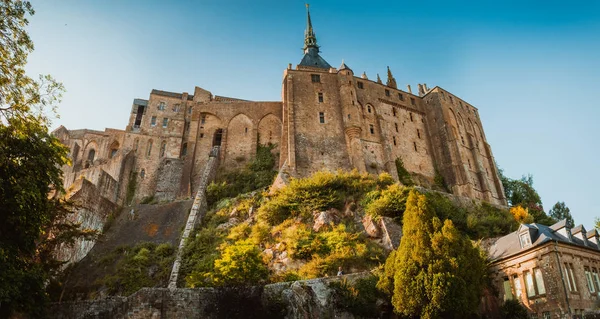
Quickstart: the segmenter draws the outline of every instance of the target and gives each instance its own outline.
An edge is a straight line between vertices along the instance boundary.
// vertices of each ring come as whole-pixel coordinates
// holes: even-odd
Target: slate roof
[[[329,69],[332,67],[317,53],[319,52],[318,48],[314,47],[309,47],[306,51],[305,55],[304,56],[299,65],[302,66],[321,68],[325,69]]]
[[[569,238],[557,231],[566,227],[566,220],[563,220],[551,226],[546,226],[538,223],[528,224],[522,224],[518,230],[507,235],[496,239],[488,243],[487,251],[491,261],[493,261],[511,256],[532,248],[537,247],[549,242],[554,241],[583,247],[598,250],[597,242],[591,238],[598,234],[595,229],[583,234],[583,237],[591,239],[585,241],[573,235]],[[521,246],[519,235],[528,231],[531,236],[531,245],[523,248]],[[572,229],[571,234],[576,234],[584,229],[582,224]]]

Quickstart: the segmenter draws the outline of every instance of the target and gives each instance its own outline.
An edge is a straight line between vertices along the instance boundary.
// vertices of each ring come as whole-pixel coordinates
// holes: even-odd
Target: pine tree
[[[386,262],[384,274],[378,285],[383,290],[390,290],[393,282],[392,303],[396,312],[404,316],[416,318],[463,318],[472,314],[477,310],[486,272],[485,261],[478,248],[474,247],[470,240],[456,229],[451,221],[447,220],[442,223],[424,195],[411,191],[408,198],[403,219],[403,236],[398,251],[389,256],[395,260]]]

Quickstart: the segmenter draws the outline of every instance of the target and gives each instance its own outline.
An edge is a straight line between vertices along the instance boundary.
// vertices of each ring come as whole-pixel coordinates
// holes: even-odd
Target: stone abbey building
[[[192,94],[152,90],[148,99],[134,99],[126,129],[86,130],[69,130],[61,126],[53,132],[70,150],[72,165],[64,168],[64,185],[69,195],[88,199],[89,211],[102,212],[152,196],[159,200],[191,197],[198,187],[198,182],[213,146],[220,146],[219,160],[222,171],[242,167],[256,155],[257,144],[276,144],[275,152],[279,154],[278,169],[294,177],[303,177],[320,170],[356,170],[373,174],[387,172],[397,179],[396,159],[401,159],[406,169],[421,183],[432,184],[436,174],[440,174],[454,194],[501,205],[506,203],[490,146],[487,142],[477,109],[444,89],[420,84],[415,95],[408,86],[407,91],[399,89],[389,67],[385,84],[378,76],[374,82],[365,75],[357,76],[343,61],[339,68],[334,68],[320,56],[309,13],[307,15],[303,59],[294,69],[291,64],[284,70],[281,101],[251,101],[215,95],[197,86]]]

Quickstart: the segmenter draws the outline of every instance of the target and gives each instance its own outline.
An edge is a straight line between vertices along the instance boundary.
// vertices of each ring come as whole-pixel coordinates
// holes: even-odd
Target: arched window
[[[152,149],[152,145],[153,143],[151,139],[150,141],[148,141],[146,156],[149,157],[150,157]]]
[[[160,157],[164,157],[165,155],[166,147],[166,143],[164,140],[161,145],[160,152]]]
[[[140,176],[143,180],[145,176],[145,169],[141,169],[140,174]]]
[[[88,153],[88,161],[93,162],[95,157],[95,151],[94,149],[90,149],[90,151]]]

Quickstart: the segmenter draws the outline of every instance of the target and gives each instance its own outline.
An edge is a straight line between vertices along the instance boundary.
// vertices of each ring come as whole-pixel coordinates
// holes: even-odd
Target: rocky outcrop
[[[341,308],[336,292],[331,283],[343,280],[351,284],[362,278],[370,277],[371,273],[358,273],[341,276],[300,281],[277,283],[259,287],[207,288],[192,289],[144,288],[129,297],[114,297],[91,301],[70,302],[51,305],[47,312],[49,318],[87,318],[91,319],[110,318],[167,318],[171,319],[190,318],[283,318],[295,319],[316,318],[355,318],[354,315]],[[378,318],[382,314],[374,313],[372,318]]]

